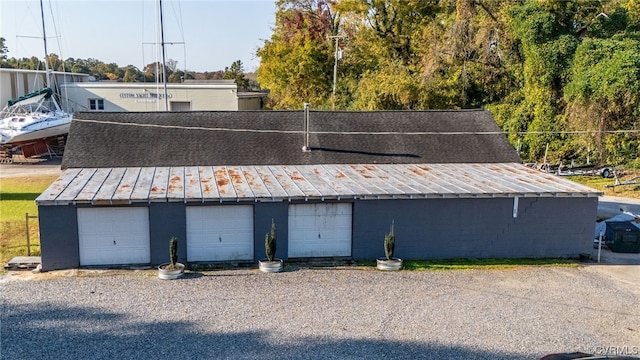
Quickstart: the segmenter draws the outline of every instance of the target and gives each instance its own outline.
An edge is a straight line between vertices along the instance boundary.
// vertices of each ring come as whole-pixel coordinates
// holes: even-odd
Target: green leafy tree
[[[510,67],[517,71],[512,72],[516,82],[522,85],[521,90],[514,89],[501,100],[502,104],[492,107],[498,123],[506,130],[535,132],[517,138],[523,142],[521,154],[525,160],[541,160],[549,143],[551,154],[550,159],[555,160],[563,157],[563,146],[565,139],[560,133],[565,127],[564,109],[566,105],[562,97],[563,87],[569,81],[570,65],[579,42],[578,34],[576,31],[578,3],[573,1],[562,2],[525,0],[522,4],[517,4],[506,10],[507,30],[511,33],[514,54],[510,58],[518,63]]]
[[[7,59],[7,54],[9,51],[5,44],[5,38],[1,37],[0,38],[0,64],[4,63]]]
[[[343,57],[338,78],[345,84],[338,92],[338,101],[354,109],[414,109],[423,107],[426,88],[420,78],[421,70],[421,60],[419,54],[422,44],[422,35],[426,25],[432,21],[437,9],[434,2],[420,1],[345,0],[336,5],[336,9],[341,13],[340,34],[346,37],[343,43]]]
[[[225,67],[223,79],[234,80],[239,90],[247,90],[249,87],[249,80],[245,78],[243,66],[241,61],[237,60],[232,63],[230,67]]]
[[[599,131],[594,137],[582,138],[582,146],[594,149],[602,161],[620,163],[626,158],[638,156],[638,138],[636,134],[619,135],[602,133],[606,131],[622,129],[634,129],[637,125],[637,119],[640,114],[640,40],[636,35],[630,36],[621,35],[606,39],[587,39],[578,47],[572,69],[572,79],[565,88],[565,98],[568,103],[567,113],[570,127],[574,129],[585,129]]]

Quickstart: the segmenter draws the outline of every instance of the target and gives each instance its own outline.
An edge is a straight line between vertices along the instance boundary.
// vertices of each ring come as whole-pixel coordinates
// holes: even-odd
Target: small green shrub
[[[265,238],[265,250],[268,261],[274,261],[276,250],[276,228],[274,220],[272,218],[272,222],[270,232],[266,233]]]
[[[173,270],[175,268],[177,261],[177,250],[178,244],[177,239],[175,236],[170,239],[169,254],[170,252],[170,266]]]
[[[394,221],[392,221],[391,227],[389,233],[385,235],[384,240],[384,244],[385,254],[387,259],[390,260],[393,258],[395,246],[394,224]]]

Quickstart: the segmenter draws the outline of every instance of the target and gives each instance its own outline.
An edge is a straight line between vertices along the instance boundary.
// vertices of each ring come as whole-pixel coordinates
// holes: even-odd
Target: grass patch
[[[34,201],[58,176],[41,176],[39,177],[17,178],[8,178],[0,179],[0,221],[4,222],[7,221],[24,220],[26,212],[32,215],[37,215],[37,207]]]
[[[459,259],[445,259],[423,260],[403,260],[403,270],[415,271],[432,270],[459,270],[482,269],[502,269],[529,266],[579,266],[575,260],[555,258],[543,258],[539,259],[519,258],[512,259],[508,258],[495,259],[491,258],[476,259],[472,258],[463,258]],[[367,266],[376,267],[375,260],[358,261],[359,266]]]
[[[405,270],[457,270],[480,269],[501,269],[528,266],[578,266],[575,260],[554,258],[532,259],[525,258],[523,259],[511,259],[507,258],[501,259],[494,259],[490,258],[484,259],[470,259],[465,258],[461,259],[425,260],[411,260],[402,262]]]
[[[38,176],[23,178],[6,178],[0,179],[0,262],[2,266],[15,256],[27,256],[26,231],[26,223],[25,214],[37,215],[37,207],[34,201],[58,176]],[[29,219],[29,232],[31,247],[31,256],[40,256],[38,219]]]

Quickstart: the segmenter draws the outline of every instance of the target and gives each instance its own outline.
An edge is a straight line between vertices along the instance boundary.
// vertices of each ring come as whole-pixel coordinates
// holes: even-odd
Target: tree
[[[554,160],[562,158],[566,156],[565,137],[561,132],[565,127],[564,111],[566,106],[562,96],[563,89],[570,77],[570,65],[579,42],[579,35],[575,28],[579,22],[578,1],[546,1],[526,0],[507,9],[508,30],[511,34],[514,54],[510,59],[515,62],[512,73],[517,82],[523,85],[520,90],[515,89],[504,98],[510,101],[493,107],[494,113],[498,122],[504,129],[533,132],[522,136],[511,136],[512,140],[518,139],[522,141],[522,155],[526,161],[537,161],[544,156],[547,144]]]
[[[79,64],[75,64],[71,69],[71,72],[76,73],[89,73],[89,69]]]
[[[629,157],[637,157],[640,143],[636,134],[621,135],[606,134],[602,131],[635,128],[640,111],[640,39],[636,36],[619,35],[608,39],[587,39],[578,47],[572,69],[572,79],[565,88],[565,98],[568,104],[567,113],[570,127],[574,129],[585,129],[599,131],[596,135],[585,139],[583,146],[594,148],[602,161],[618,163]]]
[[[3,62],[8,59],[6,54],[10,51],[8,49],[5,45],[5,38],[1,37],[0,38],[0,62]]]
[[[317,0],[279,0],[276,4],[276,25],[272,35],[256,53],[262,60],[257,72],[258,83],[270,90],[270,105],[275,109],[300,108],[305,101],[317,107],[328,106],[332,87],[333,55],[332,40],[328,37],[335,34],[339,17],[332,11],[333,1]]]
[[[243,66],[241,61],[237,60],[232,63],[230,67],[225,67],[223,79],[234,79],[239,91],[242,90],[246,91],[249,87],[249,80],[245,78]]]
[[[426,95],[424,83],[420,81],[420,57],[416,56],[422,40],[421,35],[426,24],[434,17],[436,7],[433,2],[419,1],[346,0],[335,6],[342,14],[341,32],[348,38],[344,43],[344,54],[339,77],[348,85],[339,92],[340,97],[350,97],[350,107],[357,109],[416,109],[422,107]]]
[[[148,64],[144,66],[143,71],[147,80],[154,81],[156,78],[158,82],[163,82],[162,76],[163,72],[163,66],[162,62],[154,62]],[[165,72],[167,78],[167,82],[169,82],[172,74],[175,70],[177,63],[176,61],[169,59],[169,61],[166,61]]]
[[[182,70],[175,70],[168,79],[170,83],[179,83],[189,79],[195,79],[195,78],[194,74],[190,72],[186,72]]]

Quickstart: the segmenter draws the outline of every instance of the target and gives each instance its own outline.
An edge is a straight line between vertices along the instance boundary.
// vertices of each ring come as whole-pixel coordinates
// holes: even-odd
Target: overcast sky
[[[275,21],[275,0],[162,0],[164,29],[167,59],[177,60],[177,68],[195,71],[211,71],[222,70],[236,60],[241,60],[247,73],[254,71],[260,64],[255,52],[271,34]],[[147,64],[161,59],[154,44],[159,43],[157,0],[43,0],[47,38],[48,52],[58,54],[63,58],[93,58],[108,63],[115,63],[119,66],[133,65],[141,69]],[[44,53],[39,0],[0,0],[0,37],[5,37],[5,44],[9,50],[8,57],[18,58],[36,56],[43,59]]]

